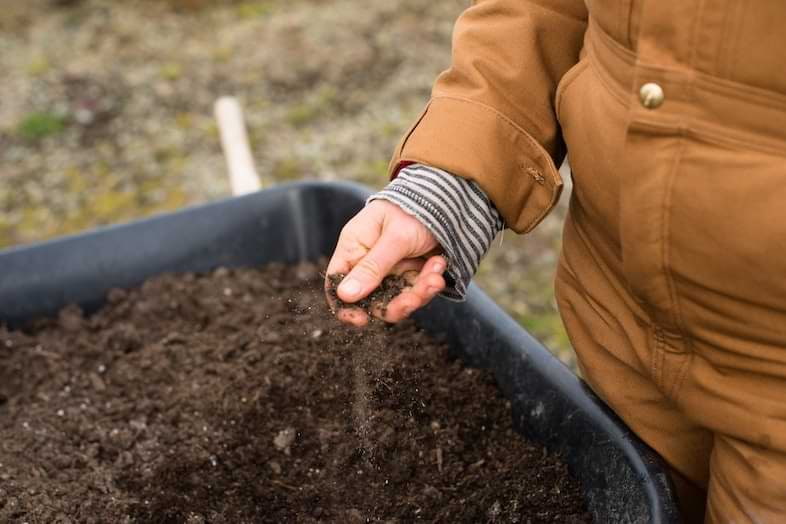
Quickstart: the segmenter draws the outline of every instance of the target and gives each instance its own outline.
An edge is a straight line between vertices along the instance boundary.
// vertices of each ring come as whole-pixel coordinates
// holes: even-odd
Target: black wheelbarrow
[[[132,287],[161,272],[208,271],[218,266],[251,266],[275,261],[293,263],[331,254],[342,225],[361,208],[368,191],[358,186],[344,183],[303,182],[279,187],[144,220],[0,252],[0,320],[13,328],[32,318],[52,314],[66,304],[77,303],[89,312],[99,307],[110,287]],[[644,444],[573,374],[477,288],[471,286],[467,302],[457,304],[438,299],[416,315],[416,322],[428,331],[445,336],[453,351],[472,365],[492,369],[504,393],[512,402],[514,426],[519,432],[563,456],[572,474],[579,480],[589,510],[597,523],[671,523],[679,521],[674,492],[663,460]]]

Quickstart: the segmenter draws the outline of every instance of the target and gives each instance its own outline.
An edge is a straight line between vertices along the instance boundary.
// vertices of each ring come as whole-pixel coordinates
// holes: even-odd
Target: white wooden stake
[[[241,107],[237,99],[233,97],[221,97],[215,102],[214,109],[219,129],[223,151],[226,159],[232,193],[237,196],[261,190],[261,181],[255,168]]]

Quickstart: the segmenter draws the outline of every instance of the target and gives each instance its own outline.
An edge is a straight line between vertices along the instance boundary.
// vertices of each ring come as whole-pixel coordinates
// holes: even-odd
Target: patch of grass
[[[296,127],[301,127],[316,119],[318,112],[312,105],[306,102],[293,106],[287,113],[286,118],[288,123]]]
[[[247,19],[265,16],[271,14],[274,8],[274,2],[270,1],[246,1],[237,6],[237,13],[240,18]]]
[[[547,311],[540,314],[530,314],[519,319],[522,326],[544,342],[549,347],[557,352],[570,348],[570,342],[565,331],[562,321],[558,312],[554,311]]]
[[[66,124],[66,120],[64,116],[53,112],[39,112],[29,114],[17,125],[17,132],[22,138],[32,141],[38,141],[61,132],[65,129]]]
[[[359,170],[352,170],[350,178],[354,181],[377,188],[381,188],[387,183],[388,179],[387,171],[388,167],[388,159],[383,157],[376,160],[371,161],[364,165]]]
[[[213,60],[217,63],[227,63],[232,56],[233,52],[233,48],[226,46],[219,46],[212,50],[211,54]]]
[[[275,181],[280,182],[292,181],[302,178],[304,174],[304,169],[300,162],[295,157],[288,157],[290,158],[285,158],[277,162],[274,167],[272,174]]]
[[[183,69],[181,65],[176,63],[166,63],[161,67],[160,72],[162,78],[166,79],[171,81],[179,79],[182,75]]]
[[[380,133],[383,138],[391,140],[398,140],[401,136],[406,130],[406,127],[399,124],[400,123],[389,121],[385,121],[380,128]]]
[[[192,129],[194,125],[193,118],[191,114],[187,112],[181,112],[176,115],[175,119],[175,123],[177,127],[183,130],[187,130]]]
[[[338,99],[338,94],[335,88],[331,86],[324,86],[317,91],[315,95],[301,103],[293,105],[288,111],[286,115],[286,119],[288,123],[296,127],[302,127],[316,120],[326,114],[334,105]]]
[[[65,209],[47,205],[48,199],[34,205],[28,205],[20,220],[15,225],[17,240],[40,239],[83,230],[99,225],[117,223],[160,212],[177,209],[189,201],[177,177],[167,176],[135,175],[135,185],[128,186],[126,176],[113,172],[110,165],[100,162],[87,172],[71,167],[64,172],[64,190],[81,196]]]
[[[39,76],[43,75],[49,71],[52,66],[45,56],[38,56],[29,63],[26,68],[27,72],[32,76]]]

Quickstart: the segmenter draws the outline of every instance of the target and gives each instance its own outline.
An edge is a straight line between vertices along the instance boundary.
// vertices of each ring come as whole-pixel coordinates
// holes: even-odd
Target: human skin
[[[389,323],[399,322],[428,303],[445,288],[446,284],[443,274],[446,268],[446,261],[439,253],[439,244],[429,230],[415,218],[396,205],[386,201],[376,200],[368,204],[343,227],[336,248],[328,266],[326,275],[341,273],[347,275],[337,287],[338,298],[347,303],[353,303],[365,297],[378,287],[385,276],[390,274],[405,275],[410,284],[383,309],[379,307],[373,315]],[[368,324],[369,316],[359,308],[337,308],[327,292],[327,300],[340,321],[360,327]],[[329,283],[326,277],[325,283],[326,289]]]

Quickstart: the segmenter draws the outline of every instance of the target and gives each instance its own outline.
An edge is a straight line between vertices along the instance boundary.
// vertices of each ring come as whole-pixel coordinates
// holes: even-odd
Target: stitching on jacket
[[[532,230],[553,208],[561,193],[562,185],[561,178],[550,155],[545,150],[532,136],[507,117],[492,107],[483,103],[460,97],[445,95],[435,95],[429,102],[425,111],[418,122],[409,132],[407,140],[424,119],[433,102],[437,100],[447,100],[465,103],[475,107],[481,108],[490,113],[498,120],[514,130],[517,134],[523,136],[531,148],[533,154],[533,161],[538,161],[541,157],[547,168],[550,184],[545,184],[549,189],[550,197],[548,202],[531,220],[524,222],[522,232],[526,233]],[[396,164],[398,164],[405,158],[403,154],[404,146],[403,144],[397,155]],[[429,164],[428,160],[412,157],[406,157],[407,160],[413,160],[420,163]]]
[[[782,146],[780,147],[761,142],[764,140],[770,141],[763,137],[758,136],[747,139],[735,136],[732,129],[726,128],[713,129],[714,126],[694,121],[688,124],[686,131],[687,134],[697,139],[706,141],[724,147],[732,147],[749,150],[780,157],[786,156],[786,148]]]
[[[555,113],[558,121],[561,120],[561,108],[567,91],[575,82],[587,68],[589,64],[589,53],[584,59],[579,61],[569,70],[564,74],[557,87],[557,91],[555,95],[555,104],[556,102]]]
[[[662,268],[668,289],[669,296],[677,327],[681,335],[685,336],[685,323],[680,301],[677,295],[676,287],[670,265],[670,239],[671,225],[670,214],[673,189],[676,183],[676,174],[681,160],[684,153],[684,139],[680,136],[676,154],[670,170],[669,177],[665,191],[664,200],[661,208],[662,212],[661,218],[662,222],[661,227],[661,258]]]
[[[652,352],[650,358],[650,370],[652,377],[659,388],[662,387],[662,381],[659,372],[659,360],[662,353],[660,332],[660,328],[653,325],[651,339],[652,337]]]
[[[435,95],[431,100],[440,100],[438,99],[452,100],[469,104],[483,109],[491,113],[499,120],[518,133],[523,136],[533,149],[535,154],[539,157],[542,157],[550,171],[549,175],[553,183],[555,189],[561,181],[558,174],[557,170],[551,157],[545,150],[530,134],[509,118],[491,106],[484,103],[461,97],[446,95]]]
[[[655,130],[661,132],[672,132],[677,130],[692,138],[706,141],[724,147],[734,147],[749,150],[780,157],[786,156],[786,148],[768,144],[773,140],[758,136],[753,139],[738,138],[737,134],[733,134],[733,130],[724,128],[720,129],[705,122],[691,121],[681,128],[677,125],[657,120],[653,120],[646,117],[641,117],[629,124],[629,129]],[[764,144],[763,140],[769,142]]]
[[[408,130],[402,139],[394,152],[393,158],[388,168],[388,173],[389,179],[392,174],[393,170],[400,164],[402,153],[409,139],[416,129],[424,119],[431,105],[431,101],[430,99],[413,125]]]
[[[694,70],[697,70],[696,58],[697,54],[697,49],[696,42],[698,35],[700,22],[702,19],[702,9],[704,6],[704,2],[701,2],[697,14],[694,18],[691,30],[689,50],[690,54],[689,63]],[[695,79],[695,75],[691,75],[689,79],[689,83],[693,84]],[[691,86],[689,86],[689,91],[690,93]]]
[[[685,357],[678,371],[678,375],[672,387],[672,398],[674,402],[677,402],[683,390],[683,387],[689,370],[694,359],[694,351],[689,351]],[[690,340],[686,340],[685,343],[690,344]]]
[[[590,40],[591,44],[587,56],[593,58],[589,60],[590,68],[595,74],[595,75],[605,87],[608,93],[610,93],[624,108],[628,108],[631,105],[629,99],[621,94],[622,90],[617,87],[614,81],[607,78],[605,69],[599,62],[595,54],[594,45]]]

